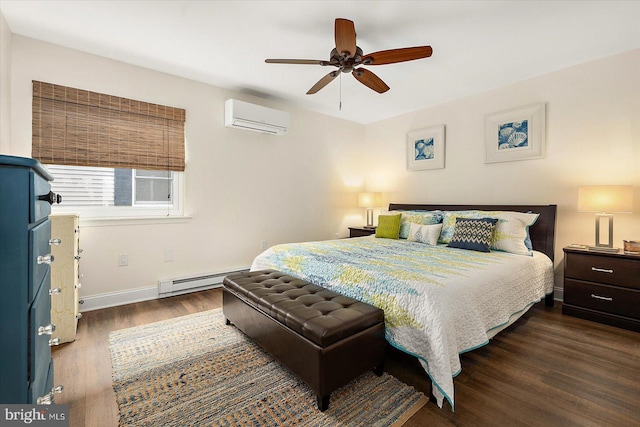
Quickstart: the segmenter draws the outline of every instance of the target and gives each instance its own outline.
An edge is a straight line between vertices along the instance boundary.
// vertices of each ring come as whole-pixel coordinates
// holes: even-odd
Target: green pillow
[[[397,214],[393,215],[378,215],[378,225],[376,230],[375,238],[383,238],[398,239],[402,214]]]

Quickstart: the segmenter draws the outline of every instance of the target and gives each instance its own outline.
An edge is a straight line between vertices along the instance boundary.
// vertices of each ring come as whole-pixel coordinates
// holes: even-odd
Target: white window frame
[[[153,180],[164,179],[170,179],[166,176],[155,177],[137,176],[136,169],[132,169],[132,206],[137,207],[149,207],[158,206],[166,208],[166,204],[162,204],[158,202],[154,201],[149,202],[145,201],[137,201],[135,197],[137,184],[137,179],[149,179]],[[178,194],[175,188],[175,185],[172,185],[171,195],[172,195],[172,199],[175,199],[175,195]],[[176,173],[170,170],[171,175],[172,183],[175,181]]]
[[[62,198],[62,204],[54,204],[52,207],[52,214],[58,214],[69,213],[80,214],[81,218],[92,219],[113,219],[122,218],[131,219],[140,218],[183,217],[184,213],[184,172],[177,172],[173,171],[173,184],[172,188],[173,200],[173,205],[161,204],[136,204],[132,200],[132,206],[64,206],[64,194],[61,194]],[[133,171],[132,184],[135,187],[135,173]],[[134,194],[135,188],[132,188],[132,199]]]

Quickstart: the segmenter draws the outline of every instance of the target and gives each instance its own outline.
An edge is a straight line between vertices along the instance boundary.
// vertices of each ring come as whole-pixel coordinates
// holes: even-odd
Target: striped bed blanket
[[[459,354],[485,345],[496,332],[516,319],[553,289],[553,262],[545,255],[535,250],[532,257],[496,251],[485,253],[452,248],[441,245],[433,246],[405,240],[382,239],[369,236],[358,238],[286,244],[272,247],[256,257],[252,265],[251,270],[275,269],[370,304],[385,311],[386,340],[395,347],[417,357],[432,381],[433,393],[441,408],[445,398],[454,409],[454,378],[461,370]]]

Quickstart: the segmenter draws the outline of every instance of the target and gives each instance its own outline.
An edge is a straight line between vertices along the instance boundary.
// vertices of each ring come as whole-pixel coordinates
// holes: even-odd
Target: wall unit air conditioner
[[[290,113],[233,99],[228,99],[225,103],[225,126],[238,129],[277,135],[283,135],[288,132],[290,125]]]

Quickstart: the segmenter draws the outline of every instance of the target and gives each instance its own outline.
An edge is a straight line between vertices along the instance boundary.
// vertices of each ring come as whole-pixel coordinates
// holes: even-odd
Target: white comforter
[[[252,270],[275,269],[381,308],[385,313],[386,337],[390,344],[417,357],[433,382],[433,391],[441,408],[445,397],[454,408],[454,388],[453,379],[461,370],[459,354],[485,345],[495,332],[519,316],[553,289],[553,264],[546,255],[534,251],[533,257],[500,252],[483,253],[406,241],[364,237],[360,238],[278,245],[271,248],[260,255],[253,261]]]

